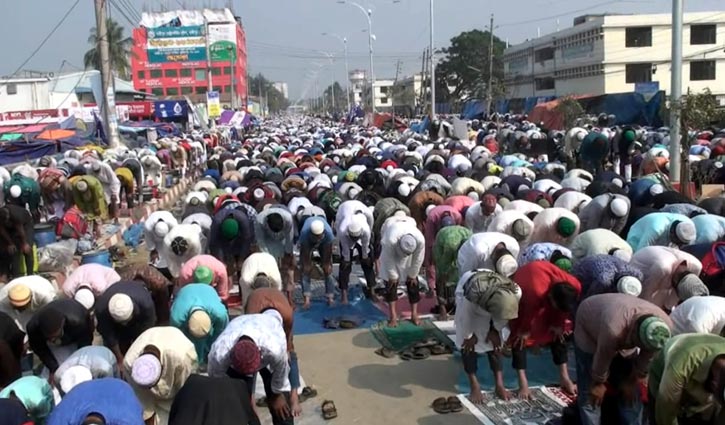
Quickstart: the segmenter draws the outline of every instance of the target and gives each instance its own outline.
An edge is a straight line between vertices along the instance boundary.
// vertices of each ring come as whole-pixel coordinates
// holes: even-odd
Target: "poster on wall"
[[[209,54],[212,62],[228,62],[236,59],[236,23],[225,23],[223,24],[211,24],[208,26],[209,48]]]
[[[184,27],[167,27],[149,28],[147,31],[147,50],[149,63],[187,62],[192,61],[206,61],[206,42],[203,26],[186,26]]]

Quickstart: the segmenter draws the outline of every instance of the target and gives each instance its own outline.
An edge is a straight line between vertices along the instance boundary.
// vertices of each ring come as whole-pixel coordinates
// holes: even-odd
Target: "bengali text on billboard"
[[[187,26],[185,27],[169,27],[149,28],[147,31],[147,50],[149,63],[183,62],[198,61],[206,61],[206,42],[203,26]]]

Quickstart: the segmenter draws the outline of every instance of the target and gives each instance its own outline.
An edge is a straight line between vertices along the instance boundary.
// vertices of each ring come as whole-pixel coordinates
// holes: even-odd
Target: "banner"
[[[149,63],[185,62],[194,61],[204,61],[207,59],[206,52],[206,42],[203,26],[187,26],[185,27],[169,27],[149,28],[147,31],[147,51]]]
[[[209,24],[208,28],[209,46],[209,54],[212,62],[228,62],[236,59],[236,23],[226,23],[224,24]]]
[[[216,118],[221,116],[221,109],[219,93],[220,92],[212,91],[207,93],[207,106],[208,114],[210,118]]]
[[[156,117],[164,119],[162,118],[188,119],[188,103],[184,100],[177,101],[156,101],[154,104],[154,112]]]

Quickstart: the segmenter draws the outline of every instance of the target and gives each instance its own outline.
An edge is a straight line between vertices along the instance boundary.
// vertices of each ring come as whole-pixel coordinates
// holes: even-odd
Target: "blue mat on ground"
[[[558,368],[554,365],[551,353],[548,349],[542,349],[539,354],[534,354],[530,350],[527,354],[527,377],[529,387],[559,384]],[[478,356],[478,371],[477,376],[483,391],[492,391],[494,386],[494,380],[486,354]],[[516,371],[511,366],[511,357],[502,357],[504,380],[506,388],[510,390],[518,390],[518,380]],[[463,369],[460,351],[454,352],[454,358],[460,371],[456,388],[461,393],[470,393],[470,388],[467,376]],[[573,350],[570,348],[568,366],[570,378],[576,382],[575,362]]]
[[[300,305],[296,308],[294,316],[294,334],[299,335],[312,334],[332,331],[324,327],[324,319],[329,318],[337,319],[342,316],[353,316],[360,319],[359,328],[366,328],[386,318],[385,314],[378,309],[374,304],[362,296],[359,286],[351,286],[350,291],[350,305],[339,305],[339,296],[337,300],[338,303],[331,307],[327,306],[326,302],[314,300],[313,301],[309,310],[303,310]]]

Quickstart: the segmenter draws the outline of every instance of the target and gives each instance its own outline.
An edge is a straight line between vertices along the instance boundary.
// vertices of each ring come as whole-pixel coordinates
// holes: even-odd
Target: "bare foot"
[[[480,390],[476,391],[472,391],[470,395],[469,394],[469,399],[472,403],[477,405],[481,405],[485,402],[485,398],[483,394]]]
[[[531,393],[528,387],[524,387],[519,389],[518,394],[518,398],[522,400],[530,400],[531,398]]]
[[[510,393],[504,387],[500,386],[496,386],[495,390],[495,394],[498,398],[503,400],[508,401],[511,397]]]
[[[565,380],[567,381],[561,381],[560,383],[561,389],[569,395],[573,396],[577,396],[578,389],[576,384],[570,380]]]
[[[333,306],[335,303],[334,297],[327,297],[327,305],[329,306]]]
[[[395,328],[398,326],[398,320],[397,318],[393,318],[388,321],[388,327]]]
[[[413,315],[410,320],[414,325],[419,326],[420,326],[421,322],[420,318],[416,315]]]
[[[344,305],[348,305],[349,303],[348,295],[347,291],[343,291],[341,295],[341,304]]]
[[[306,297],[308,296],[304,297],[304,303],[302,307],[303,310],[309,310],[309,309],[311,305],[311,301],[310,297]]]
[[[447,321],[449,320],[449,316],[447,312],[447,311],[444,310],[439,316],[439,320],[442,321]]]

